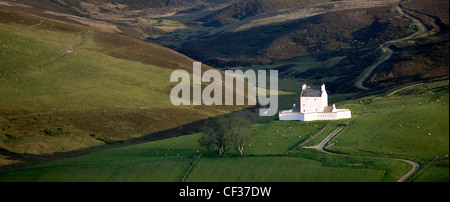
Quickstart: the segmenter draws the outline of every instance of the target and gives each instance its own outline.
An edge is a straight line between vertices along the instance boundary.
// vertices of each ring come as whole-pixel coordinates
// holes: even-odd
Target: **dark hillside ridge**
[[[101,3],[122,4],[127,6],[129,10],[136,10],[153,8],[160,9],[180,8],[187,7],[192,7],[197,5],[195,0],[99,0],[96,2]],[[33,7],[51,11],[83,16],[86,14],[84,9],[81,3],[86,2],[92,3],[92,1],[84,0],[38,0],[40,1],[32,0],[17,0],[16,2],[25,4]]]
[[[37,1],[33,0],[18,0],[14,2],[21,3],[31,6],[34,8],[38,8],[40,9],[47,10],[55,12],[66,13],[74,15],[84,16],[80,9],[80,4],[81,0],[66,0],[62,1],[52,0],[41,0]]]
[[[101,0],[101,1],[110,3],[115,4],[124,4],[128,6],[133,9],[154,8],[161,8],[182,7],[187,7],[196,5],[195,0]]]
[[[429,36],[413,39],[390,46],[396,52],[389,60],[381,64],[374,72],[367,84],[369,86],[388,86],[406,82],[425,80],[449,76],[449,15],[448,17],[449,2],[445,0],[418,0],[402,4],[402,7],[415,17],[421,20],[428,29],[437,32]]]
[[[199,21],[206,22],[205,26],[219,27],[234,22],[263,13],[266,13],[283,9],[292,8],[319,3],[328,2],[331,0],[301,0],[303,1],[295,0],[241,0],[231,5],[199,19]]]
[[[376,8],[348,10],[328,13],[307,18],[274,25],[261,26],[243,31],[233,32],[227,32],[212,36],[203,38],[197,41],[189,42],[185,43],[178,51],[188,56],[201,61],[207,64],[218,67],[229,66],[243,66],[257,64],[262,64],[299,57],[326,51],[332,51],[351,48],[359,48],[367,45],[380,43],[403,36],[410,34],[414,30],[408,30],[406,27],[412,23],[405,18],[399,17],[399,13],[391,12],[392,7],[374,7]],[[359,16],[350,16],[357,12]]]

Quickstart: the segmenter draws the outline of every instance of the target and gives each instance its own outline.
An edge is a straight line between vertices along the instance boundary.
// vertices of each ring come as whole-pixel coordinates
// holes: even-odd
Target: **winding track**
[[[375,68],[385,61],[389,59],[392,55],[394,51],[388,47],[393,44],[390,42],[385,44],[384,44],[381,46],[382,50],[386,50],[387,51],[387,55],[384,55],[383,58],[382,58],[372,65],[370,66],[369,70],[365,73],[363,77],[355,83],[356,87],[357,87],[364,90],[368,90],[370,89],[364,86],[363,87],[363,82],[369,77]]]
[[[386,42],[379,47],[385,52],[387,52],[387,54],[383,55],[377,62],[370,66],[368,70],[363,76],[363,77],[355,82],[355,86],[361,89],[365,90],[369,90],[369,88],[365,87],[362,83],[370,76],[374,69],[387,60],[391,57],[394,51],[393,50],[389,48],[393,43],[402,41],[407,39],[414,38],[418,38],[423,34],[429,31],[428,30],[428,29],[421,20],[410,15],[402,9],[400,5],[397,4],[396,7],[399,13],[410,19],[416,23],[417,24],[421,26],[421,31],[420,32],[411,34],[411,35],[401,39]]]
[[[393,50],[389,48],[394,42],[397,42],[412,38],[417,38],[424,34],[424,33],[428,32],[428,29],[421,20],[412,16],[403,10],[400,5],[397,4],[396,7],[400,14],[401,14],[415,22],[417,24],[421,26],[421,31],[417,33],[414,33],[411,35],[402,39],[387,42],[381,45],[382,50],[387,53],[380,59],[377,62],[370,66],[368,71],[364,74],[362,78],[355,82],[355,86],[361,89],[366,90],[370,90],[362,84],[371,74],[375,68],[391,57],[394,52]],[[305,147],[302,148],[314,148],[318,150],[329,154],[340,155],[347,155],[343,154],[334,153],[327,151],[323,149],[330,139],[339,133],[344,127],[340,127],[334,131],[318,145],[315,146]],[[395,159],[406,162],[412,165],[413,167],[407,174],[400,178],[397,182],[402,182],[417,171],[420,166],[419,164],[413,161],[404,159]],[[347,127],[349,126],[344,126]]]
[[[328,151],[324,150],[325,145],[334,137],[341,132],[344,128],[349,127],[349,125],[350,121],[345,124],[348,126],[340,126],[335,130],[328,135],[322,142],[317,145],[313,146],[305,146],[301,148],[309,148],[316,149],[322,152],[324,152],[328,154],[344,156],[351,156],[347,154],[335,153]],[[419,164],[415,162],[410,160],[402,159],[395,158],[395,160],[399,160],[405,162],[410,163],[413,167],[410,171],[398,180],[396,181],[398,182],[402,182],[404,181],[413,174],[417,171],[420,166]]]
[[[395,159],[398,160],[403,161],[411,164],[413,167],[408,173],[398,180],[396,181],[398,182],[402,182],[407,179],[407,178],[413,174],[419,169],[420,165],[417,163],[413,161],[404,159]]]
[[[325,145],[327,144],[329,140],[340,132],[344,127],[342,126],[340,126],[326,137],[322,142],[317,145],[313,146],[305,146],[302,148],[310,148],[319,150],[319,151],[334,155],[338,155],[349,156],[346,154],[342,154],[334,153],[324,150]]]

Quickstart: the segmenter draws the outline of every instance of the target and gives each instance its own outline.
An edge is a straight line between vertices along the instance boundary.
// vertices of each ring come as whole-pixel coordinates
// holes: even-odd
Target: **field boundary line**
[[[181,180],[181,182],[185,182],[192,170],[195,165],[202,156],[202,154],[200,154],[196,156],[196,158],[191,164],[186,171],[184,175]]]

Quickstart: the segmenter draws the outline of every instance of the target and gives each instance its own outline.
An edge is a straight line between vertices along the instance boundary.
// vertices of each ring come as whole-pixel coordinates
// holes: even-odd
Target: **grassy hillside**
[[[78,151],[86,152],[107,145],[137,138],[159,139],[168,137],[162,133],[153,138],[152,134],[239,109],[241,107],[227,106],[208,107],[205,111],[204,106],[194,107],[175,107],[170,103],[169,92],[174,85],[169,82],[170,73],[175,69],[184,69],[191,72],[193,60],[172,50],[115,33],[101,31],[88,27],[26,14],[6,7],[0,7],[0,93],[3,97],[0,101],[0,164],[4,165],[19,161],[29,162],[62,156]],[[184,131],[196,130],[194,126],[185,125]],[[203,71],[210,68],[204,65]]]

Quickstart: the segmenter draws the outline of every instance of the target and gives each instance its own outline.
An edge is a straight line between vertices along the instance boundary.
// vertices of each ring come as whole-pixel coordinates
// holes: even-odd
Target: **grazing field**
[[[105,181],[181,181],[186,176],[185,181],[302,181],[306,182],[321,181],[394,181],[409,169],[409,165],[399,161],[373,158],[369,159],[359,158],[332,156],[312,151],[305,150],[297,151],[290,155],[276,153],[284,149],[286,153],[289,147],[279,146],[270,153],[272,148],[268,145],[262,146],[257,150],[252,148],[253,152],[249,149],[248,153],[259,153],[261,155],[251,154],[241,157],[236,157],[229,152],[225,157],[217,157],[214,151],[208,151],[200,147],[197,142],[200,134],[184,136],[137,145],[128,147],[95,153],[79,157],[54,162],[36,167],[15,171],[0,173],[0,181]],[[259,134],[260,126],[253,129],[254,144],[272,139],[275,145],[284,142],[270,133]],[[290,128],[303,134],[298,126]],[[194,161],[196,162],[192,169],[185,175]],[[197,161],[198,154],[203,154]]]
[[[187,181],[213,182],[215,181],[236,182],[369,182],[394,181],[401,176],[403,172],[407,171],[409,165],[393,160],[379,159],[363,160],[355,158],[334,157],[330,159],[332,163],[317,159],[320,155],[325,155],[317,152],[314,155],[316,159],[301,158],[296,156],[267,156],[249,157],[201,158],[195,166]],[[348,163],[350,158],[353,161],[359,163]]]
[[[234,156],[234,151],[227,151],[224,157],[217,156],[216,151],[209,151],[200,147],[198,143],[199,134],[194,134],[95,153],[74,158],[53,162],[41,166],[15,171],[0,173],[0,181],[274,181],[294,181],[309,182],[332,181],[394,181],[399,178],[411,168],[407,163],[386,158],[347,157],[330,155],[309,150],[296,150],[289,153],[291,149],[324,126],[326,122],[289,122],[269,121],[265,123],[252,126],[252,138],[251,145],[245,148],[243,157]]]
[[[412,86],[411,88],[407,87],[389,93],[385,96],[375,97],[363,104],[355,104],[347,105],[353,112],[362,114],[364,117],[357,120],[330,143],[328,150],[338,153],[342,153],[363,156],[386,156],[413,160],[424,166],[423,170],[417,174],[418,180],[423,181],[435,181],[437,177],[441,181],[448,181],[449,129],[449,105],[448,82],[444,80],[429,84],[425,83],[420,83]],[[438,83],[444,86],[434,86]]]
[[[396,158],[412,160],[420,163],[420,169],[407,181],[425,181],[429,182],[448,181],[448,141],[448,80],[427,83],[421,83],[399,88],[385,93],[364,98],[340,103],[352,110],[354,121],[327,144],[326,150],[338,153],[350,154],[348,156],[332,155],[312,149],[301,149],[296,145],[316,145],[345,120],[335,122],[325,121],[302,122],[270,120],[251,125],[251,140],[244,148],[242,157],[237,156],[233,149],[229,148],[222,157],[214,150],[207,150],[199,146],[200,133],[182,136],[103,151],[53,162],[25,169],[0,173],[0,181],[147,181],[166,182],[187,181],[191,182],[202,181],[252,181],[285,182],[289,181],[308,182],[395,182],[412,169],[412,165]]]
[[[6,172],[1,174],[0,181],[97,181],[162,181],[180,181],[189,165],[195,160],[194,155],[198,155],[200,151],[203,154],[208,153],[197,145],[197,140],[200,136],[197,134],[147,143],[134,146],[94,153],[89,155],[63,160],[36,167],[18,171]]]
[[[245,148],[244,153],[251,155],[279,155],[284,154],[295,147],[300,143],[304,141],[312,135],[316,133],[323,127],[325,123],[318,122],[314,123],[290,122],[281,122],[276,120],[258,124],[252,126],[253,129],[252,134],[252,140],[248,147]]]
[[[418,97],[403,99],[381,100],[357,106],[345,106],[358,110],[362,113],[373,113],[357,121],[337,138],[332,150],[338,152],[369,155],[395,155],[399,157],[408,158],[421,161],[439,156],[443,157],[448,154],[449,139],[448,110],[448,94],[445,95]]]

